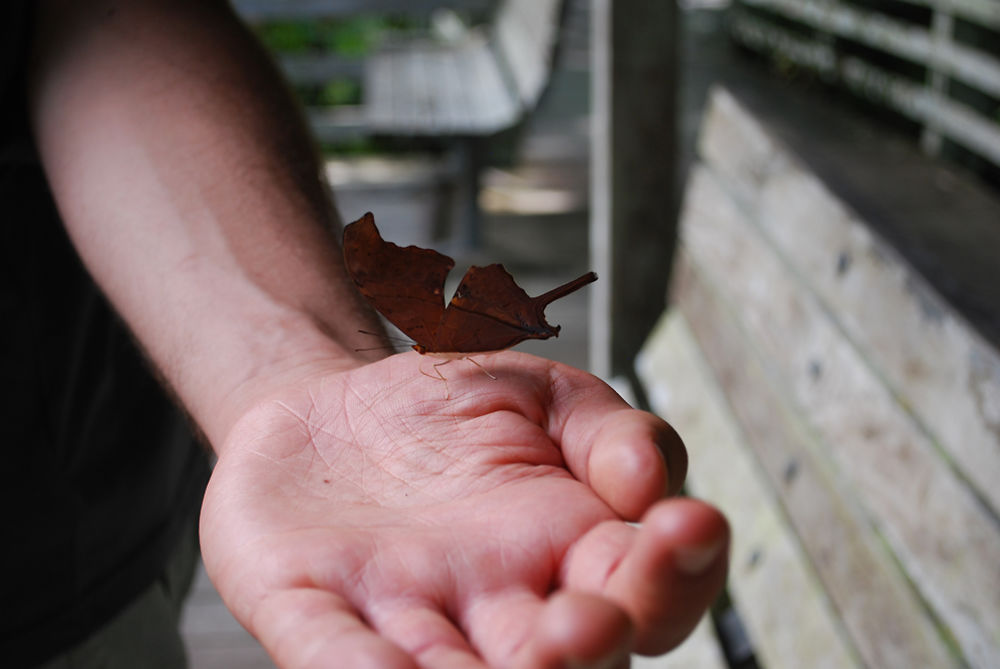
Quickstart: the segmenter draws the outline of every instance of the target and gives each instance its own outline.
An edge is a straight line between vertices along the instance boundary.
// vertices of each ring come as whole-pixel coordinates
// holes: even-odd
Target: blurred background
[[[233,4],[283,68],[314,129],[344,222],[372,211],[386,240],[435,248],[456,258],[455,282],[470,264],[503,263],[532,296],[593,268],[601,281],[548,307],[548,321],[563,326],[559,338],[518,348],[595,372],[637,406],[661,413],[677,427],[692,453],[688,492],[719,505],[734,525],[730,587],[691,639],[669,657],[637,660],[639,667],[1000,667],[1000,287],[1000,1],[985,0],[234,0]],[[234,622],[201,572],[182,623],[194,668],[273,666],[258,645]]]

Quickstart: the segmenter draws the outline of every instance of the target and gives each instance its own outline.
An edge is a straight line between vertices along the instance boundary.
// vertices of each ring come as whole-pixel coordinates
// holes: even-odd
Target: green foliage
[[[416,26],[413,20],[376,15],[360,15],[339,19],[274,21],[256,26],[257,35],[269,49],[278,53],[298,53],[308,51],[326,51],[349,57],[360,57],[369,54],[386,32],[412,29]]]
[[[326,156],[336,156],[340,158],[355,156],[361,156],[384,153],[376,140],[366,137],[357,137],[359,138],[347,139],[336,142],[322,142],[320,148],[321,152]]]
[[[299,52],[307,50],[312,40],[312,28],[311,24],[300,22],[291,22],[283,21],[264,24],[255,26],[255,31],[264,45],[272,52]]]
[[[318,104],[328,106],[350,104],[359,104],[361,100],[361,88],[358,82],[350,79],[338,78],[327,82],[318,93],[317,98]]]
[[[336,19],[312,20],[279,20],[257,25],[253,28],[261,42],[273,55],[292,54],[331,54],[347,60],[361,59],[373,52],[387,32],[411,31],[421,26],[420,21],[410,18],[375,15],[362,15]],[[302,105],[330,107],[340,105],[357,105],[362,101],[361,83],[349,77],[337,77],[320,85],[300,84],[293,87]],[[346,139],[333,144],[323,144],[324,153],[334,153],[338,155],[357,155],[383,151],[383,147],[373,138],[361,137],[354,139]]]
[[[334,25],[330,25],[324,35],[325,44],[326,48],[342,55],[360,57],[371,51],[385,30],[385,21],[378,17],[357,17],[348,21],[338,22]]]

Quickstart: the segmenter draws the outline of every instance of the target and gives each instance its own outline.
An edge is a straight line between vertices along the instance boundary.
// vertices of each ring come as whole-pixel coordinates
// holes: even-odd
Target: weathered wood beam
[[[748,346],[759,351],[768,373],[781,382],[791,404],[826,445],[830,465],[846,479],[923,597],[946,625],[973,666],[987,666],[999,650],[1000,613],[996,593],[1000,592],[1000,539],[994,517],[942,453],[940,445],[871,366],[871,358],[879,352],[863,349],[844,332],[849,315],[829,310],[767,238],[758,221],[791,204],[788,191],[763,209],[771,187],[789,183],[797,170],[789,156],[776,150],[773,141],[744,119],[740,131],[756,133],[749,143],[762,161],[749,161],[739,148],[734,129],[702,144],[702,154],[723,183],[743,186],[716,190],[690,201],[699,208],[686,214],[698,225],[684,225],[684,248],[738,320]],[[821,215],[820,200],[814,197],[790,224],[806,228]],[[889,302],[871,302],[879,306],[875,317],[893,323]],[[932,346],[914,360],[929,367],[938,349]],[[837,277],[838,260],[830,250],[825,271]],[[806,238],[825,250],[824,237],[815,231]],[[902,346],[904,331],[888,343]],[[891,263],[896,260],[884,252],[880,262]],[[855,287],[867,291],[867,282]]]
[[[633,359],[665,306],[670,263],[676,235],[676,195],[678,143],[676,118],[678,17],[676,3],[633,0],[592,0],[593,118],[591,259],[602,279],[593,294],[591,338],[593,371],[604,376],[633,375]]]
[[[688,483],[691,493],[718,506],[725,513],[733,529],[730,576],[730,592],[748,630],[758,660],[771,669],[827,668],[858,669],[862,666],[814,573],[813,568],[758,462],[743,429],[731,410],[727,390],[721,387],[680,311],[674,311],[660,322],[638,360],[639,373],[647,386],[654,409],[669,419],[684,436],[691,458]],[[784,428],[783,422],[772,427]]]

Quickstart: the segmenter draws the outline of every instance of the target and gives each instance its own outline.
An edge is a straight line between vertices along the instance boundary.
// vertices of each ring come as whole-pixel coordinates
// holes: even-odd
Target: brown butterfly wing
[[[378,232],[372,215],[368,213],[344,229],[345,266],[361,292],[380,313],[416,342],[414,348],[421,352],[466,353],[502,350],[527,339],[543,339],[558,335],[559,329],[545,322],[544,309],[548,304],[595,280],[597,276],[591,272],[534,298],[527,295],[500,264],[471,268],[464,277],[450,304],[445,308],[442,295],[445,278],[454,265],[453,259],[431,250],[410,246],[403,248],[382,239]]]
[[[345,227],[343,246],[346,268],[361,292],[382,315],[423,348],[432,343],[445,311],[443,292],[445,279],[455,263],[452,259],[435,251],[412,246],[402,247],[382,239],[376,227],[371,213],[366,213],[362,218]]]
[[[463,278],[445,313],[429,352],[479,352],[505,349],[527,339],[545,339],[558,335],[560,328],[546,323],[543,310],[550,303],[597,279],[595,274],[589,273],[532,299],[518,285],[502,265],[494,264],[486,267],[472,267]]]

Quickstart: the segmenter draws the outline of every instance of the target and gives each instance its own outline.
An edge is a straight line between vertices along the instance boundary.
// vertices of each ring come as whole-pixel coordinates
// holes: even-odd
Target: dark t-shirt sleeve
[[[0,656],[5,666],[29,666],[80,641],[104,623],[156,579],[179,536],[195,519],[208,473],[207,452],[194,441],[184,416],[164,394],[130,335],[84,269],[62,225],[33,146],[26,117],[24,82],[30,3],[11,1],[0,4],[0,195],[0,443],[5,481],[0,486],[0,506],[6,514],[0,588]]]

